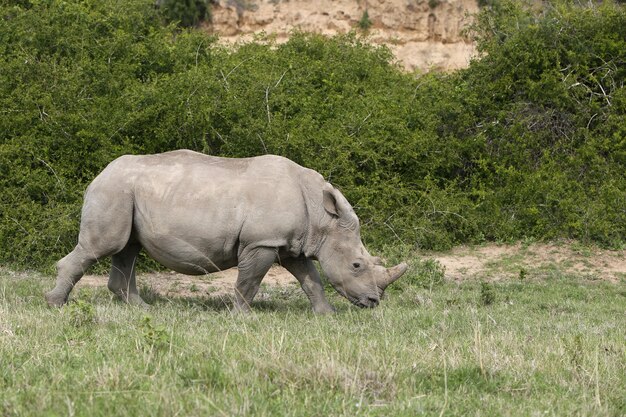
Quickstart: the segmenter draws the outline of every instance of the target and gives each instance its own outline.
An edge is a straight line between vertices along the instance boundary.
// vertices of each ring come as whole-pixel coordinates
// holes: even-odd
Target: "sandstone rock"
[[[477,0],[440,0],[435,2],[423,0],[321,0],[317,1],[297,0],[216,0],[212,7],[212,22],[207,29],[219,35],[222,42],[229,43],[252,40],[254,34],[262,31],[274,35],[278,41],[285,41],[293,29],[297,29],[331,36],[359,29],[358,23],[366,11],[372,24],[368,32],[370,42],[388,45],[407,70],[435,68],[445,70],[450,70],[467,66],[476,49],[469,40],[463,37],[462,30],[470,21],[468,15],[478,11]]]

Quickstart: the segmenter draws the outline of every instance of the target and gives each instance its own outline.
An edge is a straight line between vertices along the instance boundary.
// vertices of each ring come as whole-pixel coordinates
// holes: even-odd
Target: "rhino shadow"
[[[150,307],[161,305],[176,305],[182,308],[195,308],[201,311],[223,312],[224,311],[234,311],[234,297],[230,295],[213,295],[209,294],[189,296],[179,295],[174,295],[170,296],[161,294],[157,292],[150,287],[144,286],[139,291],[141,296]],[[284,296],[281,294],[268,294],[267,298],[253,301],[251,305],[258,311],[271,312],[289,311],[298,312],[306,312],[310,311],[310,307],[305,299],[299,299],[291,295]]]

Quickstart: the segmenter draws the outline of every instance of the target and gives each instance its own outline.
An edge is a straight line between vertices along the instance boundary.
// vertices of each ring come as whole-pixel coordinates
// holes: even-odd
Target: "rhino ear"
[[[335,217],[339,217],[339,212],[336,198],[333,192],[334,191],[333,187],[328,184],[323,191],[323,205],[325,210],[330,214]]]

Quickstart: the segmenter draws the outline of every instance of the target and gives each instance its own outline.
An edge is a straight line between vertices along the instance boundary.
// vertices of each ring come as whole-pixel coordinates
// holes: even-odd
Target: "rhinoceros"
[[[295,276],[311,303],[314,313],[325,313],[334,311],[325,296],[321,280],[313,261],[317,259],[335,290],[359,307],[376,307],[386,287],[406,272],[407,265],[403,263],[387,269],[378,257],[371,256],[361,242],[359,219],[345,197],[318,173],[280,156],[268,155],[241,159],[210,156],[186,149],[152,155],[125,155],[113,161],[94,179],[85,192],[78,243],[74,249],[57,263],[56,287],[45,295],[49,306],[60,306],[67,302],[68,295],[87,269],[103,257],[113,258],[107,287],[128,304],[145,306],[136,288],[135,263],[141,248],[159,263],[180,273],[192,275],[206,274],[238,266],[238,275],[235,286],[234,310],[247,312],[263,278],[273,263],[277,262]]]

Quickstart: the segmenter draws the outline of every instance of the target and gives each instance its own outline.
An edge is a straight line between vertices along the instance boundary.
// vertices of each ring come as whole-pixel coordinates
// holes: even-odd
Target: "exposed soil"
[[[626,250],[613,251],[587,247],[569,243],[557,244],[534,243],[529,245],[518,244],[512,245],[502,245],[490,244],[482,246],[470,247],[462,246],[445,253],[423,254],[436,259],[446,268],[446,278],[451,280],[484,279],[499,280],[519,277],[520,273],[541,279],[556,274],[574,275],[581,276],[594,280],[604,280],[615,282],[626,279]]]
[[[533,278],[542,279],[557,273],[582,276],[592,280],[604,280],[615,283],[626,281],[626,250],[612,251],[569,244],[551,244],[536,243],[528,245],[519,244],[511,245],[490,244],[473,247],[462,246],[444,253],[418,253],[419,257],[437,259],[445,268],[446,279],[457,281],[477,279],[500,280],[516,278],[521,273]],[[234,268],[206,276],[188,276],[171,272],[148,273],[138,274],[138,286],[149,286],[154,291],[163,296],[181,296],[188,297],[209,295],[216,296],[231,296],[238,269]],[[283,268],[275,264],[270,270],[262,282],[264,286],[276,288],[295,288],[298,284],[294,277]],[[106,286],[108,277],[102,276],[86,275],[77,286]]]

